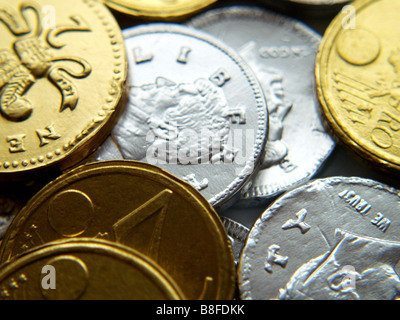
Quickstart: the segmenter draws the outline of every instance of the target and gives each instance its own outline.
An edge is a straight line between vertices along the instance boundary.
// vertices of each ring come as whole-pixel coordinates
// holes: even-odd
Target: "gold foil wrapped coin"
[[[386,171],[398,172],[400,168],[400,31],[398,24],[400,17],[400,1],[386,0],[362,0],[351,3],[354,8],[353,14],[345,13],[340,14],[336,17],[327,30],[321,45],[316,65],[316,75],[319,96],[325,117],[334,134],[340,139],[347,148],[353,151],[362,159],[376,167]]]
[[[88,239],[60,241],[47,244],[30,251],[2,267],[0,271],[0,299],[5,300],[118,300],[180,300],[182,296],[177,286],[163,270],[151,260],[139,253],[123,246],[106,241],[95,241]]]
[[[99,1],[85,0],[57,1],[44,0],[26,1],[10,1],[0,0],[0,137],[0,179],[26,178],[28,174],[46,168],[65,169],[79,162],[97,147],[109,133],[121,111],[126,98],[125,89],[127,74],[127,62],[124,41],[119,26],[107,7]]]
[[[187,299],[232,299],[234,294],[235,268],[231,244],[217,213],[201,194],[190,185],[161,169],[152,165],[133,161],[108,161],[93,163],[79,167],[63,175],[43,188],[16,216],[8,228],[0,248],[0,261],[5,262],[30,249],[52,241],[77,237],[103,239],[116,242],[131,247],[152,259],[171,276],[180,288]]]
[[[144,0],[103,0],[106,5],[113,9],[128,15],[151,20],[162,20],[166,21],[173,20],[182,20],[188,16],[196,13],[218,1],[216,0]]]

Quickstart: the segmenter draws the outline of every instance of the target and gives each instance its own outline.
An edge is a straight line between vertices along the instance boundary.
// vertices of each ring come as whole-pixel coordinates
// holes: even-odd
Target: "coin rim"
[[[227,20],[232,17],[235,18],[258,19],[262,22],[266,21],[274,26],[280,26],[281,24],[286,28],[285,30],[299,33],[308,43],[313,50],[316,56],[318,52],[321,41],[323,37],[306,24],[299,20],[286,15],[256,6],[237,5],[210,10],[188,21],[187,25],[196,28],[201,28],[219,22],[221,18]],[[330,149],[322,155],[318,152],[318,158],[314,163],[310,170],[301,169],[300,173],[306,172],[306,175],[302,174],[303,178],[294,182],[291,178],[291,183],[283,185],[276,182],[273,185],[266,183],[256,185],[253,180],[246,188],[241,200],[248,202],[256,200],[261,201],[271,199],[308,181],[318,173],[330,156],[336,145],[334,140]],[[317,116],[320,116],[319,98],[315,94],[315,106]],[[264,169],[260,169],[259,172],[268,171],[268,168]],[[316,90],[316,83],[313,88]],[[255,174],[254,179],[258,176]],[[268,146],[268,139],[266,144]],[[328,130],[326,133],[329,134]]]
[[[8,227],[0,246],[0,264],[10,261],[14,257],[18,257],[21,253],[14,254],[13,256],[8,248],[13,245],[14,239],[19,233],[20,227],[24,225],[26,221],[31,215],[32,210],[40,206],[43,199],[48,199],[51,194],[56,190],[67,185],[72,181],[79,178],[80,175],[85,174],[104,173],[104,170],[126,169],[131,170],[135,170],[152,175],[152,179],[156,175],[160,176],[166,181],[179,187],[186,195],[191,197],[190,201],[194,201],[208,213],[207,218],[208,225],[215,230],[218,255],[220,262],[220,269],[218,273],[220,277],[220,287],[215,291],[216,299],[231,299],[234,295],[235,273],[235,269],[232,245],[227,235],[221,220],[215,210],[210,204],[194,187],[170,173],[158,167],[147,163],[131,160],[111,160],[109,161],[102,161],[86,164],[76,168],[64,174],[48,184],[31,199],[27,204],[14,218]]]
[[[93,17],[96,17],[102,24],[105,29],[101,32],[107,33],[111,40],[117,36],[122,41],[118,41],[114,44],[110,44],[110,48],[115,50],[114,46],[118,46],[119,57],[113,59],[121,65],[121,72],[114,72],[114,79],[116,74],[118,77],[117,83],[111,85],[111,88],[118,89],[112,102],[104,104],[103,108],[99,107],[95,112],[96,114],[93,119],[89,121],[87,126],[79,130],[73,139],[58,146],[62,153],[59,155],[54,151],[51,160],[44,155],[44,162],[37,161],[33,164],[29,159],[26,166],[22,163],[28,159],[22,158],[18,161],[18,165],[15,169],[12,165],[7,168],[3,166],[7,161],[0,163],[0,181],[20,181],[35,178],[35,174],[42,173],[47,174],[59,170],[65,170],[77,164],[95,150],[108,135],[122,113],[128,98],[128,66],[127,53],[124,44],[122,32],[116,19],[109,9],[102,2],[94,1],[80,0],[81,4],[93,11]],[[35,153],[35,157],[39,158],[39,153]],[[105,21],[108,23],[104,26]]]
[[[0,276],[0,283],[20,269],[26,267],[40,259],[50,257],[55,254],[71,254],[71,250],[75,252],[105,254],[123,261],[130,264],[144,273],[168,296],[167,299],[176,300],[182,300],[184,297],[180,289],[171,277],[162,268],[147,257],[134,249],[109,241],[97,239],[85,238],[77,238],[75,239],[64,239],[47,243],[31,249],[12,259],[1,267]]]
[[[377,189],[390,193],[400,198],[400,189],[397,189],[388,185],[372,179],[358,177],[334,176],[333,177],[314,179],[303,185],[285,193],[277,198],[259,217],[251,228],[247,239],[241,254],[238,266],[238,286],[241,299],[246,300],[256,299],[252,295],[250,274],[252,270],[251,266],[246,257],[246,251],[249,246],[253,246],[257,243],[257,239],[253,239],[260,234],[260,230],[265,223],[276,215],[279,209],[285,201],[285,199],[291,199],[295,198],[297,194],[301,193],[308,189],[314,185],[321,183],[326,184],[324,185],[339,183],[355,184]]]
[[[267,142],[267,136],[269,125],[269,115],[267,107],[267,103],[260,84],[251,68],[247,64],[234,49],[228,46],[218,39],[200,30],[197,30],[184,25],[171,23],[153,23],[145,25],[141,25],[122,30],[125,39],[145,34],[164,33],[175,33],[191,37],[206,43],[220,51],[226,55],[235,63],[246,78],[251,89],[255,100],[257,113],[257,132],[252,150],[240,174],[236,174],[235,179],[228,184],[222,191],[215,195],[211,199],[207,199],[214,208],[219,211],[224,210],[233,205],[242,196],[243,188],[257,173],[264,156],[264,149]],[[252,173],[246,174],[248,167],[253,168]]]
[[[378,169],[386,171],[398,171],[400,168],[400,156],[382,157],[377,154],[369,147],[363,146],[361,142],[357,142],[351,138],[349,133],[350,129],[346,130],[346,128],[340,125],[332,114],[333,110],[339,109],[330,102],[332,98],[328,97],[326,93],[327,74],[324,74],[327,68],[329,57],[336,44],[335,40],[339,35],[341,28],[341,23],[346,14],[341,12],[335,18],[328,27],[321,43],[319,51],[317,55],[315,73],[318,97],[320,102],[325,124],[335,138],[344,145],[346,149],[353,153],[358,157],[370,164],[376,165]],[[353,3],[356,13],[372,4],[377,0],[360,0]],[[398,161],[394,160],[398,157]]]

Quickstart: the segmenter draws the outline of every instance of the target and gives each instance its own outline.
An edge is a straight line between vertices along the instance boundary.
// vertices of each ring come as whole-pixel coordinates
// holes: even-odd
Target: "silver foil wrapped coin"
[[[232,244],[233,253],[236,266],[238,265],[243,247],[244,247],[246,240],[250,230],[243,225],[227,217],[221,216],[221,219],[228,236]]]
[[[209,11],[192,19],[188,25],[210,33],[236,49],[254,71],[259,80],[265,94],[269,111],[269,132],[264,161],[261,165],[260,171],[253,180],[243,197],[247,200],[265,200],[276,196],[307,181],[314,176],[334,149],[335,143],[323,126],[320,114],[314,74],[316,56],[321,38],[316,32],[297,20],[256,7],[234,6]]]
[[[239,197],[241,191],[257,170],[262,159],[268,127],[268,114],[264,94],[253,72],[235,51],[213,37],[204,33],[182,25],[155,23],[123,30],[131,73],[129,102],[107,141],[103,144],[92,158],[98,161],[103,160],[123,159],[143,161],[156,165],[192,184],[216,208],[229,206]]]
[[[294,300],[312,299],[319,300],[388,300],[397,298],[400,293],[400,279],[398,271],[398,263],[400,259],[400,191],[376,181],[354,177],[333,177],[312,181],[281,196],[265,211],[252,227],[241,256],[238,273],[241,299],[271,299]]]

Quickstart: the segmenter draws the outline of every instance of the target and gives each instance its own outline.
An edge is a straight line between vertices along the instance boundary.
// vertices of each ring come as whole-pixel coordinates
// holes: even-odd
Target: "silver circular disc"
[[[130,97],[124,112],[112,132],[111,136],[100,148],[94,156],[96,160],[126,159],[147,162],[158,166],[192,184],[215,207],[225,207],[232,204],[234,199],[240,196],[239,192],[254,174],[259,166],[265,144],[268,125],[268,114],[264,94],[253,72],[235,51],[213,37],[204,33],[182,25],[155,23],[123,30],[130,69]]]
[[[317,179],[287,193],[276,200],[261,216],[255,223],[251,230],[241,256],[238,273],[240,294],[243,299],[261,300],[265,299],[300,300],[310,299],[321,300],[337,300],[341,299],[360,300],[389,300],[400,296],[399,262],[400,258],[400,191],[372,180],[353,177],[334,177],[323,179]]]
[[[247,189],[243,199],[260,200],[274,197],[307,181],[316,174],[335,146],[334,141],[324,129],[320,115],[314,75],[315,61],[321,38],[318,34],[297,20],[256,7],[233,6],[209,11],[192,19],[188,24],[193,27],[203,30],[217,37],[236,49],[254,71],[260,82],[267,100],[269,112],[269,132],[264,161],[261,165],[260,171]]]

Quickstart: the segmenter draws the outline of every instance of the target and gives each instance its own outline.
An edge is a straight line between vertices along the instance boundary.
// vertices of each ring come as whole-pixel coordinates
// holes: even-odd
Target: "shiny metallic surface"
[[[397,264],[400,259],[400,242],[399,223],[400,191],[376,181],[354,177],[332,177],[324,179],[316,179],[280,197],[261,215],[252,228],[242,254],[239,267],[239,286],[242,299],[305,299],[328,300],[332,299],[371,300],[386,300],[395,299],[400,291],[400,281]]]
[[[245,243],[250,230],[246,227],[239,223],[229,218],[225,217],[221,217],[222,222],[224,226],[230,240],[232,244],[232,248],[235,261],[235,264],[238,265],[241,253]]]
[[[360,271],[358,266],[353,264],[346,261],[342,263],[342,267],[339,272],[333,271],[332,276],[327,276],[327,282],[329,286],[329,290],[325,287],[323,283],[321,287],[321,282],[312,275],[316,274],[318,277],[322,274],[326,274],[328,270],[329,272],[334,269],[329,269],[332,265],[331,261],[340,261],[340,257],[336,258],[336,253],[342,254],[342,249],[344,248],[350,253],[358,260],[363,261],[367,260],[363,257],[360,259],[359,260],[360,255],[355,253],[355,252],[348,244],[354,240],[354,243],[357,243],[363,245],[363,243],[366,244],[365,239],[367,236],[355,234],[354,232],[351,236],[351,230],[346,230],[346,232],[339,231],[333,235],[334,237],[343,238],[345,241],[342,242],[340,246],[336,246],[337,250],[330,251],[330,249],[322,250],[318,249],[318,246],[311,242],[307,247],[310,251],[306,253],[304,261],[298,263],[299,266],[304,266],[298,268],[289,275],[285,276],[286,278],[282,279],[281,285],[275,286],[274,292],[270,292],[272,299],[276,299],[279,294],[281,298],[286,299],[296,298],[296,299],[319,298],[324,298],[332,293],[334,293],[336,299],[343,298],[351,298],[355,299],[360,297],[361,298],[366,298],[361,290],[363,286],[367,285],[374,288],[374,292],[379,294],[380,292],[391,292],[390,288],[395,288],[394,291],[398,291],[398,282],[395,274],[393,274],[391,265],[394,265],[393,261],[390,261],[390,257],[395,257],[393,258],[397,260],[396,245],[392,246],[386,242],[382,243],[382,241],[376,241],[380,237],[375,237],[371,244],[371,248],[376,249],[372,251],[381,252],[385,259],[384,263],[379,262],[378,265],[380,265],[387,269],[390,272],[386,273],[374,272],[374,267],[376,270],[376,264],[377,258],[373,256],[373,254],[370,255],[371,257],[367,264],[371,266],[372,272],[369,274],[373,276],[377,275],[376,280],[377,278],[379,282],[384,283],[384,289],[382,290],[379,288],[377,289],[368,278],[368,274]],[[319,33],[320,38],[325,32],[327,27],[330,23],[336,13],[340,11],[342,4],[340,4],[332,10],[325,10],[325,6],[321,5],[322,0],[317,0],[313,1],[316,5],[300,5],[294,4],[294,1],[286,0],[228,0],[220,0],[214,4],[216,7],[221,6],[221,7],[229,5],[245,5],[247,6],[252,4],[264,7],[266,9],[277,9],[278,12],[285,12],[289,14],[293,18],[297,18]],[[345,150],[342,145],[338,144],[332,152],[332,153],[326,161],[319,172],[313,178],[327,178],[331,179],[332,176],[342,176],[340,177],[349,176],[354,176],[366,178],[373,179],[378,182],[376,182],[377,189],[380,189],[382,184],[383,183],[391,186],[400,189],[400,184],[399,179],[392,175],[387,175],[380,171],[376,171],[376,166],[370,165],[367,166],[365,162],[358,162],[359,159],[357,159],[351,154],[347,152],[347,147]],[[171,265],[171,270],[176,270],[176,268],[180,268],[184,273],[188,272],[192,274],[193,270],[198,267],[198,264],[194,263],[195,267],[189,263],[197,261],[192,257],[191,252],[195,251],[195,254],[201,253],[199,260],[201,265],[207,259],[203,258],[210,252],[206,249],[208,246],[210,237],[206,236],[202,233],[199,234],[198,242],[199,250],[191,250],[191,245],[188,246],[182,250],[177,250],[177,245],[179,248],[187,243],[193,244],[192,242],[184,240],[182,244],[182,233],[190,235],[191,236],[187,238],[192,240],[193,234],[197,234],[196,231],[203,230],[202,226],[199,229],[199,222],[193,222],[192,216],[185,220],[184,218],[182,222],[182,217],[186,215],[186,211],[184,215],[179,216],[179,210],[172,210],[172,213],[180,217],[175,219],[182,228],[178,231],[170,232],[166,232],[169,236],[163,237],[163,241],[170,237],[176,237],[177,240],[174,242],[168,242],[173,250],[171,252],[167,252],[166,255],[175,255],[176,252],[180,254],[181,252],[183,253],[180,259],[176,259],[180,262]],[[6,242],[7,240],[1,240],[6,229],[12,218],[26,203],[39,189],[38,187],[31,185],[21,185],[13,184],[11,185],[9,181],[5,181],[4,185],[0,185],[0,245],[1,241]],[[293,237],[288,237],[287,240],[291,242],[291,247],[292,251],[288,256],[285,251],[286,249],[286,245],[282,245],[279,242],[279,249],[275,246],[271,247],[269,251],[270,256],[269,260],[271,261],[267,264],[266,262],[268,257],[267,250],[270,246],[266,247],[264,251],[262,251],[264,262],[257,262],[259,266],[255,267],[256,264],[252,265],[253,271],[257,268],[260,270],[264,268],[264,276],[261,271],[257,275],[257,277],[271,277],[271,275],[276,273],[279,271],[285,272],[284,271],[291,266],[293,260],[292,256],[296,253],[300,252],[299,255],[303,254],[302,253],[301,249],[306,249],[305,248],[300,247],[303,244],[301,242],[296,244],[296,243],[298,239]],[[220,220],[224,221],[229,218],[234,220],[235,224],[239,223],[243,224],[244,228],[251,228],[256,221],[259,228],[261,223],[258,219],[259,219],[262,213],[266,210],[268,205],[275,201],[276,197],[274,196],[265,199],[265,201],[255,201],[256,206],[248,205],[250,201],[240,201],[235,204],[220,212],[220,215],[223,215]],[[106,207],[111,209],[109,211],[105,210],[103,211],[111,214],[109,218],[109,214],[100,215],[98,217],[102,218],[98,224],[102,226],[107,222],[110,217],[116,213],[115,208],[116,207],[124,206],[126,202],[129,203],[142,199],[140,197],[136,199],[134,195],[133,197],[129,194],[132,192],[141,192],[143,188],[137,188],[140,183],[135,184],[121,189],[118,195],[126,199],[122,200],[113,201],[109,196],[104,195],[100,198],[104,200],[104,206],[96,204],[96,209],[103,209]],[[297,230],[300,236],[300,233],[304,232],[304,234],[301,234],[304,238],[308,234],[314,230],[313,225],[309,221],[309,210],[307,213],[303,210],[304,208],[299,209],[290,217],[289,217],[283,222],[278,231],[287,233],[291,231]],[[39,230],[33,227],[36,226],[35,221],[32,221],[32,224],[28,224],[25,226],[32,226],[32,228],[22,228],[17,231],[13,232],[16,238],[21,237],[25,237],[26,243],[35,245],[36,244],[42,243],[50,239],[42,236],[45,234],[40,226]],[[24,287],[27,283],[24,281],[24,277],[17,278],[13,279],[18,281],[8,281],[3,283],[2,289],[6,289],[8,288],[12,289],[12,293],[16,294],[17,298],[24,298],[24,296],[19,294],[23,293]],[[144,21],[137,20],[131,16],[125,15],[116,11],[112,11],[119,24],[122,28],[127,28],[143,23]],[[384,210],[376,210],[377,213],[379,212],[383,214],[383,216],[376,214],[371,210],[369,213],[371,218],[368,223],[374,224],[374,225],[384,229],[387,222],[387,217]],[[237,249],[241,248],[245,244],[241,241],[238,241],[235,237],[229,234],[229,233],[234,234],[235,230],[238,231],[238,229],[229,230],[229,221],[225,227],[227,232],[228,232],[228,237],[226,237],[226,241],[229,242],[229,237],[233,245],[233,249],[235,256],[235,264],[237,263],[238,253]],[[111,152],[108,153],[108,156],[112,159],[113,154],[118,154],[119,152],[122,160],[122,154],[113,141],[110,139],[105,143],[109,143]],[[82,216],[76,219],[72,218],[77,216],[76,213],[82,213],[79,206],[75,206],[74,210],[68,210],[72,217],[71,220],[65,221],[68,226],[68,222],[75,221],[77,222],[82,221]],[[348,193],[344,193],[343,197],[348,205],[350,206],[357,203],[358,198],[353,198],[352,193],[348,194]],[[330,258],[324,260],[324,257],[318,258],[314,257],[310,254],[313,250],[319,250],[316,255],[316,257],[323,251],[326,252],[331,252],[332,254],[327,256]],[[198,178],[191,175],[186,179],[193,182],[200,188],[205,185],[206,180],[202,179],[197,179],[197,183],[193,178]],[[389,202],[385,206],[385,208],[390,207],[394,208],[398,205],[396,201],[391,201],[390,197],[386,197],[388,196],[383,193],[382,198]],[[100,184],[92,190],[100,193],[104,189],[106,189],[111,186],[111,183],[107,182],[106,183]],[[320,209],[322,211],[318,213],[327,216],[331,211],[326,211],[323,206],[317,203],[312,203],[316,210]],[[32,18],[34,17],[33,12],[28,12],[31,10],[27,10],[21,17],[25,16],[32,27],[31,22],[34,22]],[[290,228],[295,222],[300,219],[304,220],[302,225],[303,229],[301,229],[298,227]],[[190,282],[196,278],[193,274],[187,278],[190,281],[182,281],[182,283],[186,283],[191,289],[193,286]],[[55,179],[56,177],[51,177],[46,174],[40,175],[45,181],[49,182]],[[393,219],[392,222],[387,229],[383,234],[387,234],[391,233],[391,229],[393,228],[393,224],[397,224]],[[310,280],[305,286],[302,282],[303,279],[301,273],[305,270],[304,274]],[[386,68],[383,74],[386,76],[393,76],[393,69],[387,70]],[[386,52],[390,52],[389,47],[396,44],[396,41],[388,41],[389,46],[385,46]],[[154,239],[154,237],[149,234],[141,238],[145,243],[149,239]],[[373,31],[375,32],[379,29],[374,27],[378,24],[368,21],[367,28],[370,26],[374,26]],[[248,299],[253,298],[250,291],[243,295],[243,299]],[[107,233],[104,228],[99,228],[101,229],[97,236],[105,236]],[[271,260],[274,253],[275,257],[280,256],[282,257],[274,262],[279,262],[282,264],[276,263],[269,263],[274,261]],[[285,200],[285,204],[282,204],[282,208],[278,209],[280,215],[286,214],[282,211],[288,199],[284,198]],[[135,234],[137,235],[144,230],[140,226],[140,228],[135,227]],[[321,263],[322,268],[315,270],[314,266],[315,266],[314,262]],[[200,293],[203,282],[199,287],[198,293],[191,296],[197,298]],[[74,206],[74,201],[65,201],[66,206],[70,205]],[[50,90],[45,91],[41,90],[37,90],[38,93],[46,93],[46,97],[50,91]],[[316,201],[324,202],[319,196],[315,196]],[[90,92],[98,90],[97,85],[96,88],[91,86]],[[212,267],[217,264],[208,262],[206,265]],[[344,15],[348,17],[348,14],[351,14],[351,11],[344,11]],[[22,290],[15,290],[15,285],[19,286],[20,284]],[[366,200],[369,204],[369,199],[361,197],[364,204]],[[396,274],[400,274],[397,266],[394,267]],[[340,222],[344,221],[340,215],[337,220]],[[13,5],[12,1],[4,0],[3,2],[7,2],[11,5]],[[218,229],[224,233],[222,224]],[[68,37],[68,33],[59,37],[61,38]],[[105,59],[101,54],[100,57],[99,62]],[[189,264],[186,263],[185,256],[189,256],[188,257]],[[359,26],[362,21],[357,19],[357,25]],[[120,290],[114,293],[117,295],[123,292]],[[271,297],[266,298],[266,295],[259,299],[270,299]],[[74,82],[82,82],[82,78],[78,80],[74,80]],[[386,299],[386,296],[382,295],[379,299]],[[169,1],[172,6],[172,2],[177,3],[181,1]],[[378,15],[373,14],[374,18],[371,20],[375,20]],[[386,85],[389,85],[388,89],[390,89],[390,85],[391,83],[387,81]],[[392,28],[393,32],[397,32],[397,28]],[[226,266],[227,264],[223,262],[219,265]],[[300,249],[294,249],[294,245],[298,246]],[[233,261],[233,256],[232,259],[232,270],[234,270]],[[90,3],[95,2],[90,0],[84,2]],[[281,296],[278,290],[283,289]],[[396,13],[396,10],[392,10],[393,12],[393,17]],[[308,197],[305,197],[304,201],[309,201]],[[37,271],[35,275],[36,277],[40,274]],[[329,192],[324,191],[322,192],[329,195]],[[383,249],[385,246],[389,248],[389,250]],[[252,280],[249,284],[253,285],[254,281]],[[363,256],[364,256],[365,251],[361,250]],[[354,284],[356,284],[356,289],[358,290],[354,290]],[[365,224],[360,223],[360,228]],[[244,280],[242,285],[247,285]],[[132,70],[134,71],[131,75],[135,74],[136,70]],[[286,261],[285,257],[289,257],[290,258]],[[396,2],[392,0],[389,4]],[[83,33],[83,37],[87,35],[86,33]],[[271,245],[277,244],[274,241]],[[296,2],[300,2],[301,0],[295,0]],[[44,82],[44,78],[39,81]],[[295,197],[296,197],[294,193],[290,193]],[[310,192],[311,197],[315,197]],[[89,236],[94,236],[94,234],[89,234]],[[309,273],[310,270],[316,272]],[[39,284],[39,281],[35,281],[35,283]],[[381,58],[385,59],[384,54]],[[124,176],[120,177],[123,181]],[[47,97],[46,99],[42,101],[48,101]],[[103,150],[106,149],[103,144]],[[329,237],[325,238],[331,241]],[[205,255],[203,254],[203,250],[205,250]],[[387,252],[390,252],[389,256],[388,257]],[[168,261],[171,261],[171,258],[169,257]],[[355,267],[357,268],[352,269],[351,266]],[[236,293],[235,297],[239,298]],[[250,311],[248,308],[245,312]],[[27,3],[29,6],[29,3],[25,1],[24,3]],[[289,2],[293,2],[292,6]],[[395,124],[394,120],[391,124]],[[171,202],[175,204],[175,200]],[[104,175],[99,175],[101,178]],[[275,202],[274,206],[278,205]],[[154,235],[158,232],[153,232]],[[95,240],[92,237],[91,241]],[[328,290],[331,293],[327,294]],[[61,11],[63,14],[64,12],[62,9]],[[8,34],[8,31],[6,29],[6,33]],[[71,32],[71,39],[73,34]],[[301,221],[297,221],[299,222],[299,227]],[[378,3],[383,1],[379,0]],[[59,19],[56,20],[60,23]],[[19,4],[17,0],[16,4]],[[168,82],[164,82],[165,85]],[[29,94],[32,94],[32,90]],[[70,110],[66,110],[64,113],[68,111]],[[46,118],[48,115],[46,112]],[[176,207],[180,207],[178,204]],[[276,215],[275,219],[279,215]],[[148,222],[152,224],[152,221]],[[147,221],[144,225],[147,225]],[[151,231],[151,228],[147,228]],[[252,271],[250,269],[246,271]],[[381,277],[382,274],[385,277]],[[260,283],[260,287],[263,285]],[[39,1],[41,4],[42,0]],[[37,85],[33,87],[36,90],[35,88]],[[388,204],[393,202],[393,204]],[[322,242],[326,240],[321,240]],[[380,24],[384,25],[385,23]],[[104,75],[101,76],[104,78]],[[360,201],[358,204],[361,202],[361,198]],[[384,207],[382,204],[381,207]],[[331,220],[332,218],[327,219]],[[308,228],[311,226],[311,229]],[[264,229],[267,230],[267,227]],[[22,282],[17,282],[20,281],[22,280]],[[147,2],[147,0],[143,2]],[[357,212],[356,208],[354,208]],[[274,220],[270,220],[271,222]],[[76,240],[70,239],[74,241]],[[206,281],[203,283],[207,283]],[[385,284],[389,283],[389,285]],[[370,297],[366,297],[369,299]],[[351,46],[348,47],[351,48]],[[335,196],[332,197],[335,198]],[[130,207],[130,205],[127,206]],[[284,227],[284,229],[281,228]],[[320,229],[323,230],[323,228]],[[332,237],[332,235],[329,236]],[[40,239],[43,238],[43,240]],[[386,266],[389,265],[389,267]],[[363,278],[360,277],[363,276]],[[384,278],[384,280],[381,279]],[[375,299],[375,297],[372,298]]]
[[[240,196],[239,192],[254,174],[260,163],[266,138],[268,113],[262,89],[252,71],[234,51],[213,37],[204,33],[182,25],[166,24],[150,24],[124,30],[124,34],[131,74],[130,87],[130,98],[125,110],[110,137],[99,149],[93,158],[97,160],[123,159],[137,160],[154,164],[190,183],[215,207],[226,206]]]
[[[11,196],[7,195],[1,195],[0,198],[0,239],[2,239],[10,223],[14,217],[19,211],[22,207],[20,203],[15,199]]]
[[[327,29],[316,60],[316,73],[317,91],[322,107],[324,117],[333,134],[353,153],[355,157],[359,157],[373,166],[389,173],[399,176],[400,168],[400,137],[397,127],[400,103],[399,90],[400,66],[400,48],[397,40],[400,34],[397,27],[400,16],[400,1],[379,1],[369,0],[354,2],[354,15],[352,24],[343,24],[347,16],[343,13],[338,15],[331,23]],[[371,25],[375,26],[372,30]]]
[[[178,300],[183,299],[183,295],[176,284],[164,270],[150,259],[136,251],[124,246],[104,240],[84,239],[69,239],[49,243],[25,253],[2,267],[0,271],[0,300]]]
[[[202,10],[216,2],[216,0],[175,0],[171,1],[161,0],[148,0],[144,1],[140,0],[104,0],[104,3],[108,6],[113,9],[134,17],[139,17],[146,20],[179,21]]]
[[[329,5],[342,4],[350,1],[348,0],[280,0],[283,1],[288,1],[293,3],[297,3],[311,5]]]
[[[351,0],[259,0],[258,2],[266,5],[272,8],[280,10],[287,12],[295,12],[300,13],[304,15],[322,17],[339,12],[345,5],[351,3]]]
[[[110,132],[126,102],[126,82],[128,70],[124,41],[119,25],[107,7],[100,1],[73,0],[69,2],[41,0],[35,1],[2,1],[0,3],[0,90],[0,134],[2,138],[0,149],[0,180],[5,182],[14,181],[29,181],[60,170],[67,170],[84,159],[100,145]]]
[[[46,179],[50,179],[50,176],[43,180],[38,178],[36,181],[22,182],[7,182],[9,183],[1,182],[0,185],[0,240],[3,239],[8,227],[14,218],[19,212],[26,204],[29,200],[37,192],[42,188],[47,181]]]
[[[350,1],[348,0],[278,0],[277,2],[295,3],[300,4],[315,6],[330,6],[342,4],[347,3]]]
[[[28,251],[52,241],[76,238],[88,238],[109,240],[127,246],[142,253],[159,265],[173,278],[187,299],[232,299],[234,294],[235,268],[231,243],[215,210],[193,187],[165,171],[147,163],[126,160],[122,161],[97,162],[75,168],[47,185],[29,201],[27,205],[17,214],[8,228],[0,248],[0,263],[6,263]]]
[[[212,34],[225,42],[237,50],[255,72],[263,88],[269,111],[269,132],[264,161],[261,166],[261,170],[253,180],[243,197],[244,199],[259,200],[274,197],[309,180],[318,171],[330,154],[336,144],[324,128],[319,113],[319,104],[316,92],[314,76],[315,60],[321,38],[318,34],[301,22],[283,15],[255,7],[232,6],[226,8],[211,10],[191,20],[188,24],[195,28],[199,28]]]

